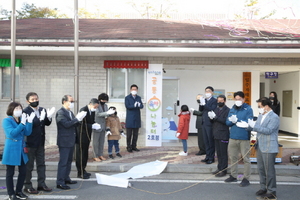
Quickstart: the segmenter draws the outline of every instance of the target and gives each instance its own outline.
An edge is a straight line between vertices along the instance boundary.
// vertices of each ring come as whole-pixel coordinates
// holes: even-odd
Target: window
[[[0,68],[1,78],[1,99],[10,99],[11,97],[11,68],[9,67],[2,67]],[[18,98],[19,98],[19,67],[16,67],[15,70],[15,97]]]
[[[135,83],[138,87],[138,94],[143,100],[145,96],[144,91],[145,93],[145,85],[146,69],[124,68],[108,68],[108,94],[110,98],[110,100],[118,100],[123,101],[126,95],[127,96],[130,92],[130,86]]]

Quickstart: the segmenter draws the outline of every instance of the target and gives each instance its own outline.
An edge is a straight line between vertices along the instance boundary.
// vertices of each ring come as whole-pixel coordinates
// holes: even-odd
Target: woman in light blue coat
[[[32,131],[32,121],[35,115],[34,112],[29,116],[26,117],[25,113],[22,114],[22,107],[20,103],[15,102],[11,102],[9,105],[6,113],[8,117],[3,119],[2,125],[4,130],[5,136],[5,144],[3,154],[2,164],[7,165],[6,172],[6,183],[7,191],[9,196],[9,200],[14,199],[27,199],[26,195],[22,193],[22,189],[24,182],[26,174],[26,164],[28,160],[26,153],[24,137],[30,135]],[[14,190],[14,185],[13,178],[16,165],[19,169],[19,173],[17,181],[16,190]]]

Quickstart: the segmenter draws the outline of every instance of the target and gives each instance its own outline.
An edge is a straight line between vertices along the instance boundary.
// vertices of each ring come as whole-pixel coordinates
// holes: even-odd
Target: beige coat
[[[123,131],[120,121],[118,117],[119,116],[111,115],[106,118],[106,129],[108,129],[109,128],[112,134],[113,135],[108,135],[108,140],[119,140],[121,138],[120,135],[120,131]]]

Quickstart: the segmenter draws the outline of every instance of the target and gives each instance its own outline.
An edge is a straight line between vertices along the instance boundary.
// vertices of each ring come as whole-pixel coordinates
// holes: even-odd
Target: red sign
[[[104,68],[137,68],[148,69],[149,65],[149,61],[138,61],[122,60],[105,60],[104,63]]]

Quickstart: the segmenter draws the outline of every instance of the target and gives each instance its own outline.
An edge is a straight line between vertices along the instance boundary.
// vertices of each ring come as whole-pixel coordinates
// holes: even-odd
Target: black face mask
[[[222,107],[226,104],[223,102],[222,103],[220,102],[216,104],[219,106],[217,107]]]
[[[113,113],[116,115],[114,116],[117,116],[117,112]]]
[[[39,101],[35,101],[37,102],[30,102],[30,106],[35,108],[36,107],[39,105]]]
[[[276,98],[274,97],[269,97],[270,100],[274,100]]]
[[[100,104],[103,105],[106,103],[101,101],[100,100]]]
[[[197,99],[197,103],[200,103],[200,99]]]

